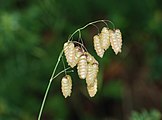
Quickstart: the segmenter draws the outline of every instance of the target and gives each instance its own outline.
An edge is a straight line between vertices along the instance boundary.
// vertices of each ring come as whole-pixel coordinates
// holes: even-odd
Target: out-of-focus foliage
[[[161,113],[160,112],[156,110],[152,110],[148,112],[149,111],[143,110],[141,113],[134,111],[132,113],[130,120],[161,120]]]
[[[162,112],[162,57],[162,33],[162,10],[161,6],[162,2],[159,0],[127,0],[123,1],[105,0],[33,0],[1,0],[0,3],[0,119],[5,120],[33,120],[37,117],[46,87],[52,71],[64,42],[66,42],[69,36],[73,31],[89,22],[101,19],[109,19],[115,24],[116,28],[120,28],[123,35],[123,44],[122,53],[116,56],[110,48],[105,54],[103,59],[100,59],[96,54],[93,47],[92,40],[93,35],[97,34],[97,30],[93,25],[82,32],[82,37],[86,47],[91,54],[99,61],[100,65],[98,80],[98,92],[95,98],[89,98],[84,81],[79,80],[76,71],[76,67],[74,70],[75,72],[71,74],[73,81],[73,90],[71,98],[65,99],[62,95],[60,85],[60,81],[63,75],[60,75],[52,84],[43,113],[42,119],[48,120],[69,119],[89,120],[108,119],[127,120],[130,115],[132,110],[137,110],[155,108],[161,112]],[[62,63],[60,63],[57,72],[63,69]],[[105,24],[97,24],[100,30]],[[72,39],[78,39],[78,35],[77,35]],[[112,24],[108,24],[110,28],[112,28]],[[152,115],[152,112],[147,113]]]

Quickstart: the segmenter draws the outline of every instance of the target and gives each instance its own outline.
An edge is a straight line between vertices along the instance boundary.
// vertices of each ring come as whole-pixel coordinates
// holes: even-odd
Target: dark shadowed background
[[[158,0],[125,0],[123,1],[111,0],[37,0],[1,0],[0,3],[0,120],[33,120],[37,119],[38,114],[45,91],[59,54],[64,44],[68,39],[69,35],[79,28],[90,22],[100,19],[109,19],[122,31],[123,41],[122,53],[115,55],[111,48],[107,50],[102,59],[97,56],[93,48],[92,37],[97,34],[97,30],[93,25],[82,31],[82,37],[86,47],[91,54],[99,61],[100,65],[98,80],[98,92],[94,98],[90,98],[87,92],[85,81],[78,78],[76,68],[74,68],[74,73],[70,73],[73,80],[73,88],[71,97],[64,98],[61,91],[60,81],[65,74],[62,74],[54,80],[50,89],[42,116],[42,120],[130,120],[160,120],[160,112],[162,112],[162,6],[162,1]],[[63,69],[63,65],[60,63],[56,73]],[[96,24],[101,31],[104,24]],[[112,24],[108,24],[111,29]],[[77,35],[73,38],[77,40]]]

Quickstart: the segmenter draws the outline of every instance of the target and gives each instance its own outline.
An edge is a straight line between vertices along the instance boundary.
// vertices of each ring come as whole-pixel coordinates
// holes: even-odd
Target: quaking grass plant
[[[115,29],[115,25],[109,20],[96,20],[98,21],[91,22],[73,32],[68,39],[68,41],[64,43],[63,49],[62,50],[59,55],[57,62],[55,66],[52,74],[47,87],[41,106],[38,117],[38,120],[40,120],[42,115],[43,110],[46,100],[51,84],[56,77],[65,72],[65,76],[62,78],[61,83],[61,89],[64,97],[66,98],[71,95],[72,89],[72,80],[71,76],[66,73],[73,72],[73,70],[69,70],[77,66],[77,70],[79,78],[81,79],[85,79],[86,81],[87,86],[87,90],[90,96],[90,97],[94,97],[97,91],[97,76],[99,69],[99,64],[97,60],[90,54],[84,45],[81,35],[81,31],[91,25],[95,26],[98,30],[98,27],[94,24],[99,23],[104,23],[105,27],[102,28],[101,33],[99,33],[93,37],[93,40],[94,48],[97,54],[100,58],[102,58],[105,52],[109,47],[111,44],[111,46],[114,51],[117,55],[120,51],[121,53],[122,41],[122,37],[121,33],[119,29]],[[62,58],[64,69],[57,74],[55,73],[58,66]],[[68,65],[71,66],[66,68],[63,60],[62,57],[64,52],[66,59]],[[79,36],[79,37],[78,41],[73,40],[73,36],[78,32]],[[113,28],[112,30],[108,26],[108,22],[112,24]]]

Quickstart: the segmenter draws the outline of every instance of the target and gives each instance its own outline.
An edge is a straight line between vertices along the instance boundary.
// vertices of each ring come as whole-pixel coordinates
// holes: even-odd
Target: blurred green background
[[[38,0],[1,0],[0,3],[0,120],[32,120],[37,119],[38,114],[45,91],[59,54],[64,44],[72,33],[78,28],[90,22],[100,19],[109,19],[122,31],[123,41],[122,53],[116,56],[110,47],[107,51],[102,60],[97,56],[93,48],[92,38],[97,32],[96,28],[92,26],[82,31],[82,35],[85,45],[89,52],[99,61],[100,65],[98,80],[98,92],[94,98],[90,98],[86,89],[86,85],[84,80],[79,80],[76,69],[74,67],[74,73],[70,73],[73,79],[73,91],[71,96],[65,100],[61,92],[60,80],[64,75],[62,74],[54,80],[50,89],[42,116],[42,120],[128,120],[160,120],[160,112],[162,112],[162,6],[162,1],[158,0],[127,0],[123,1],[111,0]],[[62,63],[60,63],[57,72],[63,69]],[[100,30],[105,24],[97,24]],[[112,28],[111,23],[108,27]],[[77,34],[74,39],[78,38]]]

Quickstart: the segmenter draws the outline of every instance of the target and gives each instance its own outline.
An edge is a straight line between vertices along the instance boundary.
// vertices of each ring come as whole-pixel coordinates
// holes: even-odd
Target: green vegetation
[[[160,120],[161,118],[161,113],[160,112],[156,110],[152,110],[149,112],[145,110],[143,110],[142,113],[134,112],[136,111],[132,112],[132,114],[130,120]]]

